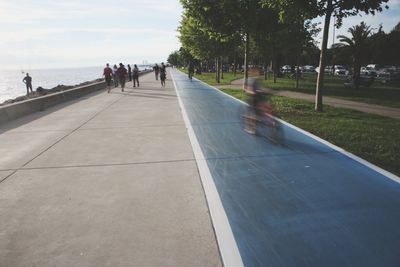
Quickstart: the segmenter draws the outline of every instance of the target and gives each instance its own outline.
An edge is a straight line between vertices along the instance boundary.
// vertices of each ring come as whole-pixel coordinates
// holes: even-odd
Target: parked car
[[[332,75],[333,71],[333,68],[334,70],[333,66],[329,65],[325,67],[324,72],[327,73],[331,73]]]
[[[360,72],[361,75],[364,76],[376,77],[377,73],[378,72],[374,69],[370,67],[366,66],[367,67],[361,67]]]
[[[291,66],[289,65],[285,65],[281,67],[281,72],[284,73],[291,73]]]
[[[301,68],[302,72],[308,73],[312,73],[316,72],[316,68],[314,66],[308,65],[306,65]]]
[[[375,70],[376,71],[380,69],[380,66],[377,64],[368,64],[366,67],[372,70]]]
[[[380,69],[380,70],[376,72],[376,79],[382,81],[386,81],[384,82],[392,80],[394,78],[394,74],[389,70],[387,69]]]
[[[335,65],[334,70],[334,74],[337,75],[349,75],[349,70],[344,67],[345,66],[339,65]]]

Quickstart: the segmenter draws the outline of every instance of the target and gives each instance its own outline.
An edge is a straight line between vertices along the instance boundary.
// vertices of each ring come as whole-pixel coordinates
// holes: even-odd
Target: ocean
[[[102,77],[103,71],[103,65],[98,67],[65,68],[61,69],[36,69],[21,71],[23,70],[0,70],[0,103],[1,103],[9,99],[13,99],[19,96],[26,95],[26,87],[22,80],[25,76],[27,71],[32,78],[32,83],[34,91],[40,86],[46,89],[50,89],[59,85],[76,85],[87,81],[91,81]],[[139,70],[151,68],[149,65],[138,65]]]

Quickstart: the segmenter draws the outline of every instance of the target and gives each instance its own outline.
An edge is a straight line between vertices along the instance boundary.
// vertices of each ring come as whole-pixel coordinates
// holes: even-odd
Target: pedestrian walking
[[[28,73],[26,73],[26,75],[23,79],[22,81],[25,83],[27,91],[27,95],[29,95],[29,89],[31,93],[33,93],[32,84],[32,77],[28,75],[30,74]]]
[[[165,85],[166,75],[166,68],[163,62],[161,63],[160,72],[160,78],[162,87],[166,86]]]
[[[103,75],[105,79],[108,93],[110,93],[111,87],[111,82],[113,74],[113,70],[109,67],[109,63],[107,63],[106,66],[103,71]]]
[[[128,69],[128,75],[129,81],[132,81],[132,70],[130,65],[129,64],[127,65]]]
[[[127,73],[127,69],[125,67],[121,62],[117,71],[117,73],[118,77],[120,85],[121,85],[121,91],[124,92],[125,85]]]
[[[133,87],[136,87],[136,83],[137,83],[137,87],[139,87],[139,70],[136,64],[134,64],[133,71]]]
[[[113,71],[112,76],[113,74],[112,78],[113,76],[114,87],[118,87],[118,78],[117,73],[118,69],[117,65],[114,65],[113,67]]]
[[[155,73],[155,79],[158,80],[160,68],[157,63],[156,65],[155,63],[155,67],[154,65],[153,69]]]

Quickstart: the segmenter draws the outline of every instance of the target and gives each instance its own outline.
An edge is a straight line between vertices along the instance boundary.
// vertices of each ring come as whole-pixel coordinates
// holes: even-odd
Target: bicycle
[[[248,105],[243,115],[242,113],[242,120],[244,129],[247,133],[252,134],[266,138],[278,144],[284,145],[285,141],[283,128],[281,123],[278,119],[273,116],[273,108],[271,104],[267,103],[260,103],[257,107],[253,108]]]
[[[193,76],[193,72],[191,71],[189,71],[188,74],[189,79],[192,81]]]

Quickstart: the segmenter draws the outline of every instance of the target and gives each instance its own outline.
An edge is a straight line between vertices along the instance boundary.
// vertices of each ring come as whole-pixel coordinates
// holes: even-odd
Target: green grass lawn
[[[214,85],[229,85],[232,81],[243,78],[243,74],[242,74],[238,72],[236,75],[236,76],[231,73],[223,73],[224,78],[222,79],[220,79],[220,83],[217,83],[216,79],[215,78],[216,73],[208,73],[204,72],[200,75],[195,74],[194,77],[207,83],[207,84]],[[178,69],[181,71],[187,74],[187,70],[185,69]]]
[[[400,144],[399,140],[400,126],[400,120],[393,119],[346,109],[324,106],[324,113],[316,113],[314,110],[314,104],[300,100],[277,96],[270,96],[270,99],[273,104],[277,116],[286,121],[342,148],[372,163],[396,174],[400,176]],[[232,89],[222,89],[222,91],[242,100],[247,98],[242,90]]]
[[[400,82],[390,82],[386,84],[383,84],[377,80],[371,87],[362,87],[358,89],[346,88],[344,86],[345,78],[331,75],[325,75],[323,95],[336,97],[351,100],[367,103],[400,108]],[[263,81],[264,87],[276,90],[288,90],[311,94],[315,94],[317,74],[305,74],[299,82],[299,88],[295,89],[295,79],[286,78],[277,78],[277,83],[273,83],[272,78]]]

